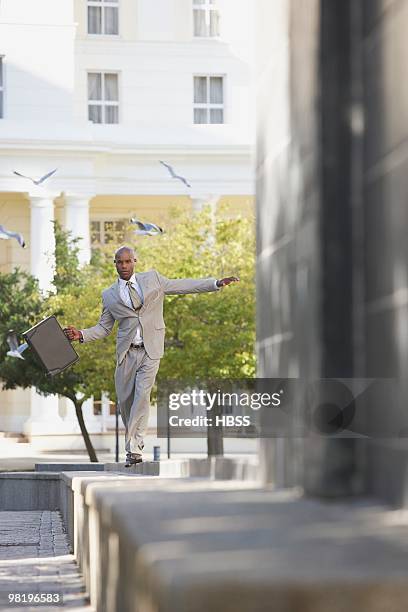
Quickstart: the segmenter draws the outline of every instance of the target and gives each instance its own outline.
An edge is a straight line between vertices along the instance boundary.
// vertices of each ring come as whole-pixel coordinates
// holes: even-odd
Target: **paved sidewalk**
[[[0,511],[0,610],[27,611],[48,611],[66,608],[91,612],[86,595],[84,585],[73,556],[69,551],[67,536],[59,512],[53,511]],[[63,595],[63,605],[31,603],[9,604],[10,593],[19,594],[21,598],[25,596],[26,601],[30,599],[37,593]]]

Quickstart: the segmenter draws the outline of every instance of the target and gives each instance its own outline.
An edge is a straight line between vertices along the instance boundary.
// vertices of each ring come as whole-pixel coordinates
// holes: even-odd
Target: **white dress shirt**
[[[128,285],[127,287],[127,282],[129,282],[133,285],[137,292],[143,305],[144,300],[143,293],[139,284],[136,279],[135,274],[133,274],[128,281],[120,278],[118,279],[119,285],[119,290],[120,296],[123,302],[128,306],[133,309],[132,301],[131,300]],[[133,344],[139,344],[143,342],[143,337],[140,322],[136,329],[136,333],[132,341]]]

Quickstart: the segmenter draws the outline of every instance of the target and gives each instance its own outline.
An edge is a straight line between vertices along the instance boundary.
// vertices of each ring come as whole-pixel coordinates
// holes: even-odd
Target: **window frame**
[[[193,74],[193,126],[202,125],[226,125],[226,100],[225,102],[226,94],[226,74],[205,74]],[[207,99],[209,98],[210,92],[210,78],[222,78],[222,97],[223,101],[222,104],[208,102],[204,103],[196,103],[194,100],[195,82],[195,78],[204,78],[204,76],[207,80],[206,86],[207,90]],[[207,120],[210,118],[210,111],[213,109],[219,109],[223,111],[223,119],[222,123],[212,123],[208,122],[204,123],[195,123],[194,118],[194,111],[197,109],[205,109],[207,112]]]
[[[87,113],[88,121],[94,125],[106,125],[110,126],[119,125],[121,120],[120,103],[121,98],[120,85],[120,72],[118,71],[94,69],[89,69],[87,72],[87,80],[86,84],[87,90]],[[101,100],[90,100],[89,95],[89,75],[96,74],[101,75],[101,88],[102,96],[105,96],[105,75],[116,75],[117,79],[117,83],[118,101],[108,101],[103,99]],[[115,106],[118,110],[118,121],[115,123],[107,123],[105,120],[105,106]],[[93,122],[89,117],[89,107],[92,106],[100,106],[102,109],[102,122]]]
[[[113,0],[87,0],[86,5],[86,17],[87,27],[86,29],[88,37],[93,37],[98,38],[103,37],[112,38],[114,39],[120,37],[120,0],[115,1]],[[89,32],[89,7],[101,8],[101,32],[99,33]],[[117,8],[117,20],[118,26],[116,34],[109,34],[105,32],[106,27],[105,12],[106,8]]]
[[[202,4],[198,4],[196,0],[192,0],[192,35],[193,39],[204,40],[219,40],[221,37],[221,28],[219,27],[219,31],[217,35],[213,36],[209,33],[208,35],[204,36],[195,34],[195,30],[194,11],[203,11],[205,14],[205,21],[209,31],[210,26],[211,22],[210,17],[211,12],[218,12],[218,18],[220,25],[220,8],[218,2],[212,3],[208,0],[207,0]]]
[[[116,404],[112,401],[107,393],[101,391],[100,399],[95,399],[95,396],[92,397],[92,418],[98,420],[102,425],[102,432],[109,432],[115,429],[116,411]],[[120,423],[119,427],[122,431],[123,427]]]
[[[5,56],[4,54],[0,54],[0,69],[1,75],[0,94],[2,99],[2,103],[1,108],[2,112],[0,114],[0,119],[4,119],[5,117],[5,90],[6,92],[5,83],[5,64],[4,60]]]
[[[91,250],[96,249],[103,247],[112,243],[106,240],[106,234],[105,223],[123,223],[124,227],[124,239],[118,242],[122,242],[126,241],[126,236],[128,232],[128,217],[112,217],[100,216],[90,219],[89,227],[90,231],[90,242]],[[102,239],[96,242],[92,242],[92,234],[93,232],[91,224],[94,223],[99,223],[99,236]]]

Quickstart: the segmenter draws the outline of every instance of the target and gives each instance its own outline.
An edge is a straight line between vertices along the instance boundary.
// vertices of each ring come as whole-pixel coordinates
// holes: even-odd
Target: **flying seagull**
[[[23,237],[22,234],[12,231],[7,230],[3,225],[0,225],[0,239],[7,239],[14,238],[17,240],[21,247],[25,248],[25,242]]]
[[[133,224],[138,226],[140,229],[135,231],[135,234],[140,235],[152,235],[150,236],[157,235],[163,233],[163,229],[155,224],[153,223],[143,222],[135,218],[133,218],[129,221]]]
[[[172,178],[178,179],[179,180],[184,183],[187,187],[191,188],[191,186],[184,177],[181,176],[176,174],[173,168],[168,164],[160,160],[159,161],[163,166],[167,168]]]
[[[15,331],[9,330],[7,337],[7,342],[10,348],[6,355],[16,358],[23,359],[22,353],[28,348],[28,344],[26,343],[19,345],[17,335]]]
[[[57,170],[57,168],[55,168],[55,169],[49,172],[40,178],[40,179],[36,180],[31,177],[22,174],[14,170],[13,173],[18,176],[29,180],[33,182],[33,184],[38,185],[42,184],[45,181],[54,174]]]

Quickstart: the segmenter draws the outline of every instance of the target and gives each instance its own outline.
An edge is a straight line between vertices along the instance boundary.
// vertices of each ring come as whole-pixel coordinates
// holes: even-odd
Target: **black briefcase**
[[[69,367],[80,358],[74,349],[54,315],[51,315],[22,334],[27,343],[37,356],[49,376],[54,376]]]

